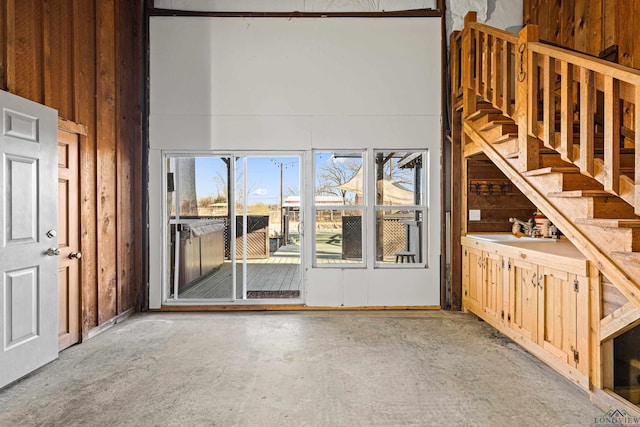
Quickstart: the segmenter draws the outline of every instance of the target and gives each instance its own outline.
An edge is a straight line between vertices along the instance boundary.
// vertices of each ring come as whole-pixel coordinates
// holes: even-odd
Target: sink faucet
[[[531,236],[533,235],[534,227],[534,220],[530,219],[526,222],[525,222],[513,217],[511,217],[510,219],[509,217],[509,222],[514,224],[514,227],[517,223],[518,227],[522,227],[524,234]],[[515,231],[515,226],[514,229]]]

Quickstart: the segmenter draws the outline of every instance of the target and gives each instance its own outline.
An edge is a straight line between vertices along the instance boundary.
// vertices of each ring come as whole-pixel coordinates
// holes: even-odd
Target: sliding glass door
[[[221,302],[256,303],[266,300],[284,300],[288,303],[298,302],[302,299],[301,246],[302,200],[300,166],[302,157],[298,154],[255,154],[232,153],[223,155],[209,154],[189,155],[168,153],[165,158],[166,177],[165,280],[166,301],[192,303],[203,301]]]

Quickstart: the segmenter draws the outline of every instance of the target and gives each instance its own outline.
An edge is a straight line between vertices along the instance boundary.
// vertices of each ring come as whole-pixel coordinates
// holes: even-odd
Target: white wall
[[[428,148],[430,153],[429,227],[430,233],[428,269],[407,269],[394,273],[374,269],[334,271],[310,269],[307,274],[307,305],[439,305],[440,187],[440,26],[440,18],[330,19],[301,19],[152,17],[150,25],[150,135],[151,291],[150,306],[160,306],[161,220],[161,150],[292,150],[309,151],[315,148]],[[390,277],[402,275],[401,285],[390,286]],[[327,281],[336,275],[340,277],[329,287]]]
[[[155,7],[159,8],[180,10],[199,11],[248,12],[246,11],[259,12],[349,12],[356,11],[373,12],[428,8],[435,9],[437,4],[437,0],[155,0]]]
[[[523,4],[522,0],[446,0],[446,15],[447,41],[452,32],[458,30],[462,30],[464,23],[464,18],[469,11],[477,11],[477,21],[491,26],[497,28],[517,32],[521,28],[523,20]]]

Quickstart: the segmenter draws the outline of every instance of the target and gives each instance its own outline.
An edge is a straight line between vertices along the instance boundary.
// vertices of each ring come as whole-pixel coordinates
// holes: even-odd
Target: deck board
[[[268,258],[247,260],[247,291],[271,292],[276,291],[301,291],[301,285],[299,245],[289,245],[281,248]],[[189,287],[185,290],[180,292],[179,299],[231,299],[232,291],[232,261],[225,261],[220,268]],[[237,280],[240,282],[242,275],[242,262],[237,262]],[[241,299],[241,284],[237,283],[237,298]],[[277,298],[277,295],[270,298]]]

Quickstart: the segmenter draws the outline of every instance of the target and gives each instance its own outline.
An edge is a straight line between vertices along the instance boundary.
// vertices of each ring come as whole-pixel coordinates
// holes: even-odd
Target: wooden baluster
[[[594,121],[595,99],[595,92],[594,73],[590,70],[581,67],[580,72],[580,160],[579,165],[581,172],[586,173],[593,176],[594,172]]]
[[[543,141],[544,145],[550,148],[555,148],[555,96],[554,92],[555,78],[555,60],[546,54],[543,58]]]
[[[527,67],[527,82],[528,86],[527,90],[528,94],[528,121],[527,126],[529,135],[537,137],[538,135],[539,96],[539,78],[538,55],[534,52],[528,50],[527,54],[529,57]]]
[[[483,54],[482,43],[484,34],[476,30],[475,33],[475,40],[476,44],[475,55],[475,67],[476,65],[475,74],[475,95],[482,95],[482,84],[483,68],[482,70],[483,62]]]
[[[604,76],[604,182],[604,190],[619,194],[620,169],[620,81],[609,76]]]
[[[539,144],[537,138],[529,136],[528,117],[533,113],[527,108],[531,106],[529,100],[534,95],[529,93],[531,89],[529,85],[532,80],[537,80],[537,76],[531,74],[538,74],[537,73],[537,67],[533,65],[533,61],[530,57],[531,52],[527,48],[528,43],[538,41],[538,27],[535,25],[527,25],[519,34],[518,43],[516,48],[518,57],[517,55],[515,70],[516,86],[516,96],[515,115],[518,126],[518,147],[519,151],[518,160],[518,166],[520,171],[525,171],[539,168]]]
[[[558,150],[560,152],[562,159],[569,161],[573,161],[573,140],[574,136],[573,127],[573,65],[565,61],[561,61],[561,122],[560,126],[561,130],[560,146]]]
[[[454,31],[450,37],[450,68],[451,90],[451,94],[452,104],[456,104],[455,103],[459,95],[460,81],[459,82],[461,64],[459,54],[459,44],[460,40],[458,37],[461,31]]]
[[[473,73],[475,69],[475,64],[472,57],[472,51],[471,44],[475,42],[473,36],[474,31],[469,26],[477,21],[477,12],[470,12],[465,16],[464,23],[464,28],[462,40],[462,48],[463,52],[462,59],[462,66],[464,70],[462,74],[463,82],[463,114],[466,117],[475,112],[477,107],[476,96],[474,89],[475,85],[473,81]]]
[[[640,84],[635,87],[635,113],[634,117],[635,137],[634,145],[635,149],[634,176],[634,182],[635,186],[634,197],[635,202],[634,205],[635,214],[640,216],[640,143]]]
[[[484,43],[483,44],[484,49],[483,54],[483,89],[482,87],[483,98],[486,100],[492,100],[491,92],[492,88],[491,84],[492,64],[492,46],[494,38],[487,33],[484,33],[483,36]]]
[[[501,62],[502,70],[501,74],[502,80],[502,110],[505,115],[509,117],[513,117],[512,105],[511,100],[512,92],[511,88],[514,80],[511,70],[512,65],[511,46],[506,40],[502,42],[501,57]]]
[[[501,51],[501,44],[499,40],[494,37],[492,39],[492,76],[491,81],[492,101],[493,105],[498,107],[504,110],[503,105],[500,98],[500,85],[502,76],[501,71],[501,63],[503,55]]]

